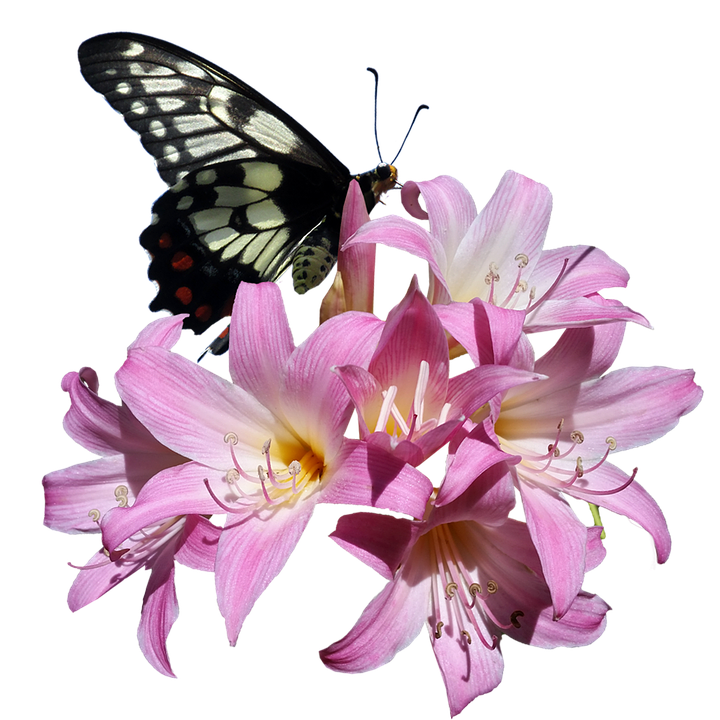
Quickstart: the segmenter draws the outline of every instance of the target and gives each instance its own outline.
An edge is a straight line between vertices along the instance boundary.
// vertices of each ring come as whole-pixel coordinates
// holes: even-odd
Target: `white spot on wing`
[[[121,82],[117,84],[115,89],[117,93],[124,94],[129,94],[132,88],[129,83],[125,82]]]
[[[137,115],[143,115],[147,113],[148,109],[147,105],[143,101],[135,100],[130,107],[131,112]]]
[[[181,99],[170,96],[171,97],[156,97],[154,98],[158,106],[162,112],[167,113],[173,112],[182,108],[186,103]]]
[[[210,232],[201,239],[207,247],[212,251],[218,251],[239,237],[239,233],[231,228],[229,227],[222,227]]]
[[[182,179],[170,188],[170,192],[177,193],[182,192],[188,188],[189,186],[186,180]]]
[[[207,169],[202,171],[197,174],[196,179],[197,184],[203,185],[207,185],[211,184],[216,181],[217,176],[217,172],[213,169]]]
[[[159,221],[159,216],[155,213],[151,213],[151,218],[150,225],[156,225]]]
[[[177,203],[176,208],[179,210],[186,210],[190,208],[193,202],[193,196],[187,195],[181,198]]]
[[[109,76],[113,76],[117,74],[118,70],[115,68],[109,68],[105,70],[105,74]]]
[[[217,195],[216,205],[228,207],[238,207],[263,200],[267,196],[264,192],[250,188],[246,188],[233,186],[219,186],[215,188]]]
[[[247,245],[255,236],[246,234],[240,236],[229,244],[224,250],[221,256],[221,261],[225,261],[234,257],[241,253]]]
[[[149,130],[154,137],[161,138],[165,137],[167,133],[167,129],[161,121],[155,119],[150,122],[149,126]]]
[[[179,161],[180,155],[176,147],[172,145],[166,145],[163,149],[163,157],[167,162],[171,163],[175,163]]]
[[[300,140],[286,125],[273,115],[258,109],[242,127],[242,131],[252,137],[254,141],[278,153],[287,154],[300,144]]]
[[[179,92],[183,90],[184,84],[181,79],[171,78],[158,79],[151,78],[140,80],[143,89],[147,95],[156,95],[160,93],[164,93]]]
[[[252,187],[269,192],[277,189],[280,185],[282,181],[282,174],[278,166],[271,163],[257,162],[255,163],[246,163],[243,167],[245,174],[245,184]]]
[[[143,53],[144,51],[144,46],[138,42],[132,41],[126,50],[121,53],[124,57],[134,57]]]
[[[248,207],[246,211],[247,221],[254,227],[260,230],[264,230],[277,227],[285,222],[285,218],[279,207],[270,198]]]
[[[221,227],[228,225],[231,216],[232,210],[224,208],[212,208],[212,209],[200,211],[195,213],[190,216],[190,221],[198,234],[203,234]]]

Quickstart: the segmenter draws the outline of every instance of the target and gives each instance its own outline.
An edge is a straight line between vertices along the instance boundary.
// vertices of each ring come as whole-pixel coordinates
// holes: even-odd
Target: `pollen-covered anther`
[[[605,441],[608,446],[610,451],[614,451],[617,447],[617,442],[614,437],[610,436],[608,436]]]
[[[224,441],[225,443],[229,443],[235,445],[237,445],[239,440],[237,435],[233,432],[229,432],[224,435]]]
[[[480,584],[476,583],[472,583],[469,587],[468,589],[472,597],[474,597],[479,594],[482,594],[482,588]]]
[[[458,586],[456,582],[450,582],[445,586],[446,597],[449,599],[454,597],[456,593]]]
[[[570,437],[573,442],[577,444],[582,444],[584,441],[584,436],[582,432],[577,430],[571,431]]]
[[[435,638],[438,639],[442,636],[442,628],[445,624],[441,621],[437,621],[436,628],[434,634]]]
[[[128,489],[125,485],[120,485],[115,488],[114,493],[116,499],[119,507],[123,508],[128,506]]]
[[[94,521],[92,522],[98,523],[101,517],[101,512],[97,509],[92,509],[88,512],[88,516]]]
[[[499,272],[499,266],[494,262],[489,263],[489,271],[485,277],[485,282],[487,285],[491,285],[496,282],[499,282],[500,278]]]
[[[522,253],[518,253],[514,258],[518,263],[518,267],[523,268],[527,267],[529,263],[529,258],[526,254]]]
[[[240,473],[234,468],[230,468],[226,473],[224,477],[224,481],[230,485],[234,485],[240,478]]]
[[[584,474],[582,458],[578,457],[576,460],[576,477],[578,478],[582,478]]]
[[[493,594],[497,592],[499,588],[498,584],[495,581],[491,580],[487,582],[487,589],[488,593]]]
[[[471,637],[468,631],[462,629],[461,634],[466,640],[468,645],[470,645],[472,641]]]

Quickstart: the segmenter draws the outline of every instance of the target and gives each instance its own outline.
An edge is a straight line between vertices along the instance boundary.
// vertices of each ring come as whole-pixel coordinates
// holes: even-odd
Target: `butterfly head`
[[[380,162],[372,170],[368,170],[355,176],[360,185],[368,212],[372,215],[376,206],[384,202],[387,194],[398,186],[400,178],[400,174],[396,166],[385,162]]]

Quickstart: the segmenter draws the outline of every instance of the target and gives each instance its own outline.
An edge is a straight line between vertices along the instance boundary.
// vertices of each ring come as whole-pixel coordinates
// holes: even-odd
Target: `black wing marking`
[[[173,185],[188,173],[211,164],[233,160],[290,158],[294,161],[323,169],[338,182],[346,183],[350,175],[346,167],[313,136],[291,117],[247,84],[201,57],[170,43],[138,34],[112,33],[89,39],[80,46],[78,54],[83,76],[92,88],[103,95],[114,109],[122,114],[127,124],[140,135],[143,146],[156,160],[159,174],[168,185]]]

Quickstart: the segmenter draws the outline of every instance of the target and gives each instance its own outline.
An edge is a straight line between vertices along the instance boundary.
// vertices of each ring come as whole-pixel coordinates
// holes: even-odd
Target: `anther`
[[[266,455],[270,452],[269,451],[271,443],[271,439],[269,439],[263,444],[262,449],[262,453]]]
[[[446,593],[446,597],[450,598],[454,597],[458,587],[455,582],[451,582],[446,585],[445,591]]]
[[[576,474],[577,478],[582,478],[584,473],[583,466],[582,458],[578,457],[576,461]]]
[[[611,451],[614,451],[617,447],[617,441],[612,436],[608,436],[605,441]]]
[[[229,432],[225,434],[224,438],[224,442],[226,443],[230,443],[234,445],[236,445],[237,444],[239,440],[237,435],[233,432]]]
[[[517,610],[519,611],[514,611],[511,615],[511,621],[512,625],[516,628],[521,628],[521,624],[517,619],[524,616],[524,612]]]
[[[487,589],[488,593],[493,594],[497,592],[498,590],[498,584],[494,581],[490,580],[487,584]]]
[[[466,639],[468,645],[470,645],[472,641],[470,634],[465,630],[462,630],[461,633]]]
[[[441,621],[439,621],[436,626],[436,629],[434,634],[436,639],[439,639],[442,635],[442,628],[445,624]]]
[[[519,253],[514,258],[518,263],[518,267],[523,268],[527,267],[529,263],[529,257],[523,253]]]
[[[128,489],[125,485],[121,485],[115,488],[114,493],[116,499],[119,507],[128,507]]]
[[[101,515],[100,511],[97,509],[92,509],[88,512],[88,516],[94,521],[92,522],[98,523],[100,519]]]
[[[482,594],[482,587],[477,583],[472,583],[469,587],[469,591],[472,596],[474,597],[478,594]]]
[[[573,430],[570,435],[571,440],[577,444],[582,444],[584,441],[584,436],[582,432],[577,430]]]

